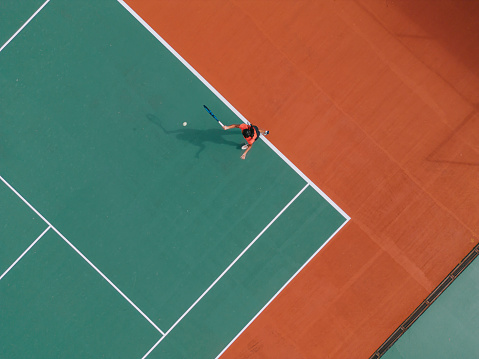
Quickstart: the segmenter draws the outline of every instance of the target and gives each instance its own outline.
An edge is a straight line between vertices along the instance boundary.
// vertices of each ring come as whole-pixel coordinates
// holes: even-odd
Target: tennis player
[[[242,133],[247,143],[241,148],[246,151],[241,155],[241,159],[245,159],[247,154],[250,150],[254,142],[259,138],[261,133],[264,137],[270,132],[258,128],[258,126],[245,124],[235,124],[227,126],[223,126],[224,130],[228,130],[234,128],[238,128],[242,130]]]

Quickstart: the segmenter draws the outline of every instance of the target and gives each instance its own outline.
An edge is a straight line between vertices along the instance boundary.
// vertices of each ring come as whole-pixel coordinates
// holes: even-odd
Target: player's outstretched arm
[[[234,128],[239,128],[240,125],[236,124],[231,125],[222,127],[225,129],[223,130],[228,130]]]
[[[245,159],[247,154],[250,150],[252,148],[252,144],[250,144],[241,156],[241,159],[245,160],[243,159]]]

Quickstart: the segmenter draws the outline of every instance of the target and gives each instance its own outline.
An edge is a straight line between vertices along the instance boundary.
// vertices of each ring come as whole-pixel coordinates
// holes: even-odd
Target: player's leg
[[[265,136],[269,134],[269,131],[267,130],[265,130],[258,128],[259,132],[260,130],[261,135]]]

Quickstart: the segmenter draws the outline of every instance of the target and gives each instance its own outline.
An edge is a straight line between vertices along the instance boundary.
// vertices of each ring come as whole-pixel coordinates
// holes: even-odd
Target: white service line
[[[287,286],[303,269],[317,254],[341,229],[341,228],[345,226],[349,219],[347,219],[328,239],[298,270],[283,286],[265,305],[251,320],[231,341],[218,355],[215,359],[218,359],[232,344],[250,325],[270,304],[283,290]]]
[[[232,267],[248,250],[264,233],[282,214],[305,190],[310,184],[306,184],[301,191],[296,194],[294,198],[283,208],[255,238],[233,261],[219,276],[200,296],[188,309],[170,328],[160,340],[144,355],[142,359],[145,359],[161,342],[180,322],[197,304],[215,285]]]
[[[49,225],[40,235],[28,248],[24,251],[10,267],[0,276],[0,280],[13,268],[28,251],[43,237],[50,228],[53,228]]]
[[[18,29],[12,37],[0,48],[0,52],[18,35],[33,18],[43,9],[50,0],[47,0],[23,25],[23,26]]]
[[[147,316],[115,285],[113,283],[109,278],[105,275],[86,257],[60,232],[48,221],[27,201],[0,175],[0,180],[8,187],[31,209],[49,226],[47,230],[50,228],[56,232],[69,246],[73,249],[98,273],[127,301],[158,331],[163,335],[165,335],[165,333]]]
[[[249,124],[250,122],[237,110],[210,84],[184,59],[150,26],[127,4],[122,0],[116,0],[138,21],[164,46],[187,68],[208,88],[234,113],[245,123]],[[322,191],[301,171],[283,154],[268,140],[263,136],[260,138],[280,157],[299,175],[329,203],[349,221],[350,217]]]

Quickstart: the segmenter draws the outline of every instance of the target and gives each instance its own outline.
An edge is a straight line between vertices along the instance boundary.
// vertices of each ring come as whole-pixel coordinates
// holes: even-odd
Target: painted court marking
[[[279,290],[250,321],[231,341],[220,353],[216,358],[217,359],[230,347],[233,343],[251,324],[270,304],[283,290],[287,286],[303,269],[317,254],[346,224],[350,220],[346,220],[328,239],[301,267],[298,270]]]
[[[190,307],[172,326],[158,342],[144,355],[142,359],[145,359],[161,342],[181,321],[197,304],[216,284],[233,266],[248,250],[264,233],[282,214],[305,190],[310,184],[306,184],[301,191],[296,194],[294,198],[290,200],[290,201],[269,223],[254,239],[233,261],[204,292],[200,296]]]
[[[50,228],[53,230],[76,252],[98,273],[126,300],[158,331],[163,335],[166,334],[145,314],[105,275],[86,257],[59,231],[47,220],[22,196],[0,175],[0,180],[8,187],[32,210],[49,226],[47,229],[42,235]],[[40,237],[33,243],[35,243],[42,237]]]
[[[237,110],[210,84],[185,60],[150,26],[127,4],[122,0],[116,0],[138,21],[165,47],[187,68],[211,91],[234,113],[245,123],[249,124],[249,121]],[[300,176],[314,189],[334,208],[348,221],[350,217],[322,191],[301,171],[283,154],[268,140],[263,136],[261,136],[262,140],[279,156]]]
[[[43,3],[43,4],[25,23],[20,27],[0,49],[0,53],[18,34],[19,34],[34,17],[43,9],[50,0],[48,0]]]
[[[40,235],[17,259],[0,277],[0,280],[18,263],[23,257],[46,233],[51,227],[50,224]]]

